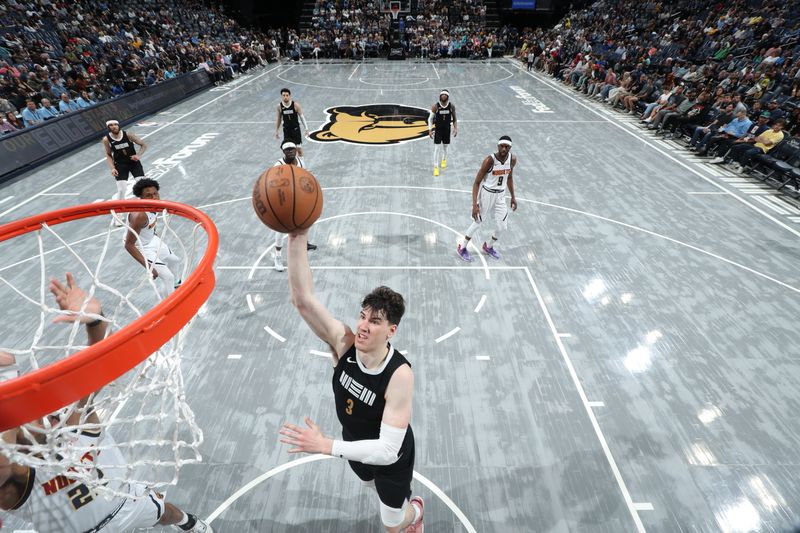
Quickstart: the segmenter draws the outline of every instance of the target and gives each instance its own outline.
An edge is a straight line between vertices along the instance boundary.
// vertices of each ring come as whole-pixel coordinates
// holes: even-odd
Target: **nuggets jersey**
[[[301,159],[299,157],[295,157],[296,166],[300,168],[305,168],[303,163]],[[287,164],[283,158],[282,158],[277,161],[276,162],[273,166],[279,166]]]
[[[22,501],[13,511],[23,518],[31,520],[39,533],[62,533],[66,531],[84,532],[93,530],[118,513],[125,502],[125,498],[99,495],[84,484],[69,477],[69,473],[47,468],[34,469],[30,468],[28,481]],[[100,433],[85,431],[70,436],[73,449],[83,454],[81,462],[89,468],[96,468],[102,477],[119,477],[123,475],[126,464],[121,453],[110,436],[101,437]],[[113,488],[119,490],[120,485],[117,481]],[[97,448],[102,444],[102,449]]]
[[[489,172],[486,173],[482,182],[482,187],[490,192],[505,192],[507,185],[507,181],[508,177],[511,173],[512,167],[511,168],[512,156],[509,151],[505,162],[501,162],[496,158],[495,154],[491,154],[493,165]]]
[[[288,106],[284,106],[282,101],[280,102],[284,131],[300,130],[299,118],[293,101],[292,100]]]

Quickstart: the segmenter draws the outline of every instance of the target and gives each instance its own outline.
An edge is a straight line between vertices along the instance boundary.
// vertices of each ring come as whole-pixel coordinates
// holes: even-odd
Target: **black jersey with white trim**
[[[125,164],[131,162],[131,156],[135,155],[136,153],[134,144],[131,142],[126,132],[122,131],[121,139],[117,140],[113,139],[110,132],[106,135],[109,143],[112,154],[112,158],[115,163],[120,163]]]
[[[434,126],[441,131],[441,129],[446,129],[450,128],[454,111],[454,107],[449,101],[446,106],[442,106],[440,102],[436,101],[436,110],[434,118]]]
[[[288,106],[284,106],[282,101],[280,105],[283,122],[283,127],[284,131],[290,131],[300,129],[299,118],[295,104],[292,100]]]
[[[382,369],[376,374],[366,373],[357,359],[355,345],[351,346],[339,359],[332,379],[337,415],[343,427],[343,436],[346,441],[373,439],[379,439],[380,427],[386,402],[385,398],[386,390],[393,374],[401,366],[410,364],[404,356],[388,344],[389,353]],[[410,425],[405,439],[411,434]]]

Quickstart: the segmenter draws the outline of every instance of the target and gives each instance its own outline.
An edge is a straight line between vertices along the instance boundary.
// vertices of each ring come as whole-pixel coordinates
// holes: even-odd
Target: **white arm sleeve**
[[[434,117],[435,116],[433,112],[431,111],[429,115],[428,121],[428,125],[429,131],[431,131],[433,127]]]
[[[300,119],[306,131],[307,129],[308,131],[308,126],[304,114],[300,114]]]
[[[333,440],[331,455],[337,457],[372,465],[384,466],[393,464],[399,459],[398,454],[406,434],[407,428],[400,429],[383,423],[381,425],[379,439],[350,441]]]

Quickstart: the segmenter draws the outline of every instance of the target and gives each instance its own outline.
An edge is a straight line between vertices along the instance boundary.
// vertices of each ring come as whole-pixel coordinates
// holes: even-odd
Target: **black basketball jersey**
[[[379,374],[375,375],[364,372],[357,361],[355,344],[340,358],[333,375],[333,386],[337,415],[343,427],[344,440],[349,441],[379,438],[381,422],[385,405],[385,393],[393,373],[401,366],[411,364],[389,344],[389,359],[384,368]],[[410,435],[410,425],[406,437]]]
[[[442,106],[438,100],[436,103],[436,108],[437,108],[434,119],[434,126],[440,131],[450,127],[452,120],[452,112],[454,108],[452,104],[448,102],[447,106]]]
[[[296,107],[293,100],[288,107],[285,107],[282,102],[280,102],[283,124],[284,131],[296,130],[300,128],[299,122],[299,118],[297,112]]]
[[[122,137],[118,140],[114,140],[109,132],[107,135],[111,150],[113,159],[115,163],[130,163],[130,157],[136,154],[134,145],[133,144],[128,137],[126,132],[122,130]]]

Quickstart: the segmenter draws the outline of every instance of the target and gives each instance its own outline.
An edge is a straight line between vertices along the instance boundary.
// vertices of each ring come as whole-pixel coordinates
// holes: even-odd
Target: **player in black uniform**
[[[307,234],[306,230],[290,234],[288,246],[289,283],[292,302],[313,332],[331,347],[334,369],[333,386],[337,415],[342,425],[342,440],[335,440],[324,436],[317,425],[309,417],[304,418],[307,428],[285,423],[280,430],[281,442],[291,445],[290,453],[321,453],[347,459],[352,469],[361,480],[376,489],[379,498],[382,523],[388,533],[423,533],[423,500],[418,497],[410,497],[414,462],[414,436],[410,425],[414,377],[409,362],[388,342],[396,331],[405,309],[402,296],[386,287],[378,287],[363,299],[355,333],[347,326],[334,318],[314,294],[312,277],[306,248]]]
[[[432,107],[428,122],[429,130],[429,136],[434,139],[434,148],[433,157],[434,167],[433,176],[439,176],[439,145],[442,145],[443,153],[441,160],[441,169],[446,168],[447,161],[447,150],[450,143],[451,125],[452,124],[453,137],[457,136],[458,132],[455,106],[449,100],[449,92],[445,89],[440,92],[439,99]]]
[[[128,174],[133,175],[134,179],[142,178],[145,174],[140,159],[147,148],[146,144],[135,134],[121,130],[118,120],[110,120],[106,122],[109,131],[102,141],[104,148],[106,159],[117,184],[117,199],[124,200],[127,187]],[[138,155],[134,145],[138,145],[140,149]]]
[[[277,114],[275,138],[280,138],[279,131],[282,123],[284,136],[282,143],[291,142],[295,144],[297,148],[297,155],[303,157],[302,142],[302,138],[300,126],[301,120],[307,136],[309,135],[309,130],[301,107],[299,103],[291,99],[291,92],[287,87],[280,90],[281,100],[277,108]]]

